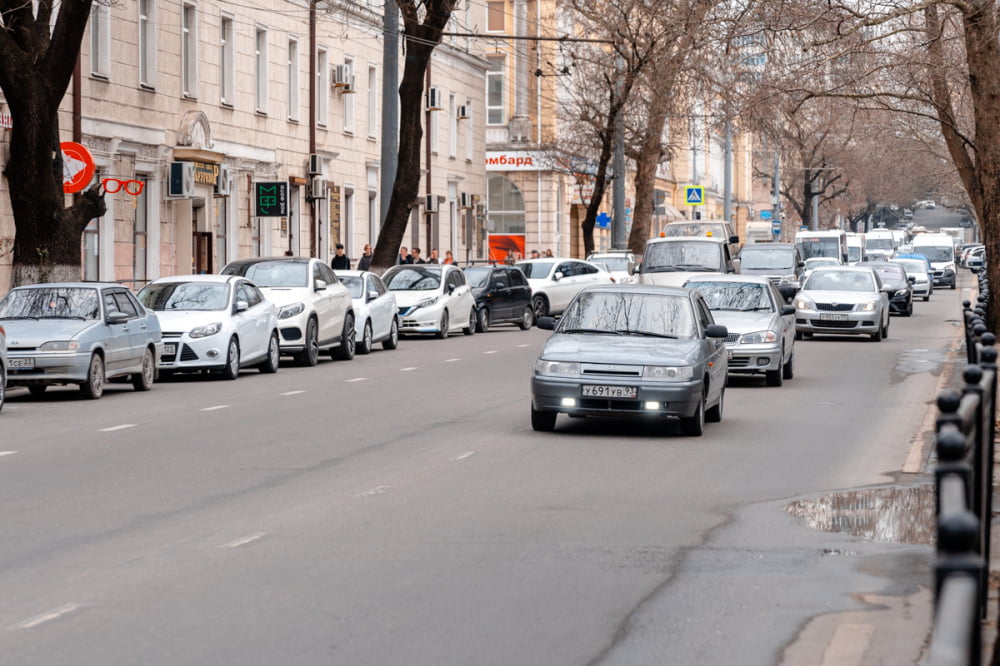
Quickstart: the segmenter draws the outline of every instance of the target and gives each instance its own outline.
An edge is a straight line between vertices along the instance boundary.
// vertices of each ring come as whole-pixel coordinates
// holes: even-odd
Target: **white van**
[[[945,234],[935,234],[923,233],[914,237],[913,242],[912,253],[926,256],[931,264],[934,286],[947,286],[952,289],[956,288],[957,277],[955,269],[954,241],[952,236]]]
[[[890,259],[894,254],[898,244],[892,231],[884,228],[878,228],[870,231],[866,234],[865,247],[869,260],[876,259]]]
[[[801,231],[796,234],[795,243],[798,246],[803,259],[816,257],[837,258],[841,264],[847,263],[848,253],[846,238],[846,232],[842,230],[826,230],[822,231]]]
[[[848,254],[847,261],[848,265],[853,265],[858,262],[866,260],[865,245],[865,234],[851,233],[846,233],[846,239]]]
[[[759,243],[770,243],[774,241],[775,235],[773,232],[773,224],[769,221],[747,221],[745,228],[745,236],[746,238],[745,245],[751,245]]]

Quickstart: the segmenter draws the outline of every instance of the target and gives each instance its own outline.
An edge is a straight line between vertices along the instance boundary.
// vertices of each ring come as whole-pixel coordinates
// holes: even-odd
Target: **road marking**
[[[450,459],[452,461],[460,461],[468,458],[475,455],[476,451],[470,451],[457,456]]]
[[[389,489],[393,486],[385,485],[380,485],[376,487],[361,493],[357,494],[356,497],[367,497],[379,495],[384,494]]]
[[[219,405],[203,408],[199,411],[207,412],[220,410],[225,409],[231,406],[227,404],[222,404],[224,405]]]
[[[861,663],[871,641],[874,631],[874,626],[870,624],[855,624],[849,623],[837,626],[829,644],[824,652],[821,666],[855,666]]]
[[[346,383],[354,383],[364,381],[368,378],[362,377],[356,377],[358,378],[354,378],[346,380]]]
[[[285,396],[290,396],[304,393],[307,391],[303,390],[291,390],[293,391],[289,391],[281,393],[280,395]]]
[[[100,432],[112,432],[126,429],[131,428],[136,426],[136,424],[123,424],[119,425],[100,429]]]
[[[406,368],[402,368],[398,371],[403,372],[413,371],[419,369],[416,367],[404,367]]]
[[[459,358],[451,358],[444,361],[447,363],[456,362],[462,360]]]
[[[483,354],[494,354],[498,353],[498,350],[486,350],[488,351],[484,351]]]
[[[0,457],[12,455],[13,455],[19,452],[17,451],[0,451]]]
[[[528,344],[518,344],[517,347],[520,348],[525,348],[531,346]]]
[[[257,532],[252,534],[219,546],[219,548],[236,548],[253,542],[262,538],[266,534],[262,532]]]
[[[29,629],[50,621],[54,620],[60,617],[77,610],[80,606],[74,603],[70,603],[61,607],[34,617],[14,625],[13,628],[24,629]]]

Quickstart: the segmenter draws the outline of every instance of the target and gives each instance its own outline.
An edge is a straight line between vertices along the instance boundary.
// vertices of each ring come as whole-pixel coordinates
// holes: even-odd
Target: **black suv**
[[[532,291],[524,274],[517,267],[499,266],[474,266],[463,269],[475,299],[477,318],[477,332],[485,332],[492,324],[507,323],[517,324],[523,330],[529,330],[534,324],[534,313],[531,306]]]

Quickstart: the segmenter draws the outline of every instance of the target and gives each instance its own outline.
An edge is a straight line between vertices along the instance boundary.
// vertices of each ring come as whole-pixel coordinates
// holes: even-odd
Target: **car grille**
[[[750,363],[750,357],[734,357],[728,360],[728,366],[730,369],[737,368],[744,368],[749,367]]]
[[[844,304],[820,303],[816,303],[816,309],[820,311],[846,312],[854,309],[855,305],[850,303]]]
[[[641,411],[641,402],[636,400],[617,400],[586,398],[580,399],[580,407],[584,409],[594,410],[623,411]]]
[[[813,327],[824,328],[833,328],[846,329],[855,328],[859,322],[855,321],[820,320],[814,319],[809,321]]]
[[[741,334],[735,333],[728,333],[725,339],[725,343],[735,343],[739,341]]]
[[[642,374],[642,366],[619,366],[596,364],[584,364],[581,369],[581,374],[591,376],[598,375],[612,377],[640,377]]]
[[[15,346],[11,346],[7,347],[7,351],[33,351],[37,350],[37,347]]]
[[[398,310],[398,314],[401,316],[406,316],[408,313],[414,309],[411,305],[406,307],[399,307]]]
[[[164,338],[178,338],[182,336],[184,334],[181,332],[165,332],[167,331],[161,333]]]
[[[198,355],[186,344],[184,344],[181,349],[180,358],[181,361],[194,361],[199,359]],[[176,359],[176,355],[165,354],[160,357],[163,362],[174,362]]]

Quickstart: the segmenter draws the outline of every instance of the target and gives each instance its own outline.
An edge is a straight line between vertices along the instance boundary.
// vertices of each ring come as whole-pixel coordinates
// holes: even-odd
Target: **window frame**
[[[301,58],[299,48],[299,40],[295,35],[290,35],[288,39],[287,76],[287,103],[288,121],[299,122],[300,98],[300,62]]]
[[[138,0],[137,5],[137,43],[139,59],[138,66],[138,83],[140,87],[154,89],[156,84],[157,62],[157,43],[156,0]],[[146,10],[143,14],[143,5],[145,5]]]
[[[379,124],[378,119],[378,69],[376,65],[369,63],[368,68],[368,86],[367,107],[368,137],[375,139],[378,135]]]
[[[355,132],[355,93],[341,91],[343,118],[343,130],[345,134],[353,135]],[[344,60],[344,64],[348,69],[348,80],[355,82],[348,90],[353,90],[356,83],[355,72],[355,58],[349,55],[345,55]]]
[[[327,128],[329,124],[330,106],[329,102],[330,98],[330,68],[329,51],[324,47],[317,47],[317,89],[316,93],[317,125],[323,128]]]
[[[268,83],[269,56],[268,52],[269,42],[268,27],[257,24],[254,31],[254,105],[255,113],[262,115],[267,115],[269,88]]]
[[[235,96],[235,42],[236,28],[235,17],[224,12],[220,17],[219,45],[220,49],[220,104],[229,107],[234,106]]]
[[[506,56],[491,56],[487,58],[490,63],[490,67],[485,74],[485,88],[486,126],[504,126],[507,122],[507,116],[506,99],[507,95],[506,86]],[[499,92],[500,98],[497,104],[492,103],[490,89],[491,81],[494,77],[499,79]],[[498,119],[494,120],[490,115],[494,112],[500,113]],[[494,69],[494,64],[500,65]]]
[[[111,71],[111,8],[109,4],[94,3],[91,10],[90,23],[90,57],[91,77],[106,80],[110,79]]]
[[[184,2],[181,9],[181,91],[183,97],[194,99],[198,98],[198,24],[197,5],[189,2]]]
[[[486,14],[484,23],[486,27],[485,32],[492,33],[501,33],[506,32],[506,4],[505,0],[486,0],[485,5],[485,10]],[[493,21],[499,17],[500,22],[499,26]],[[498,7],[500,11],[496,11]]]

